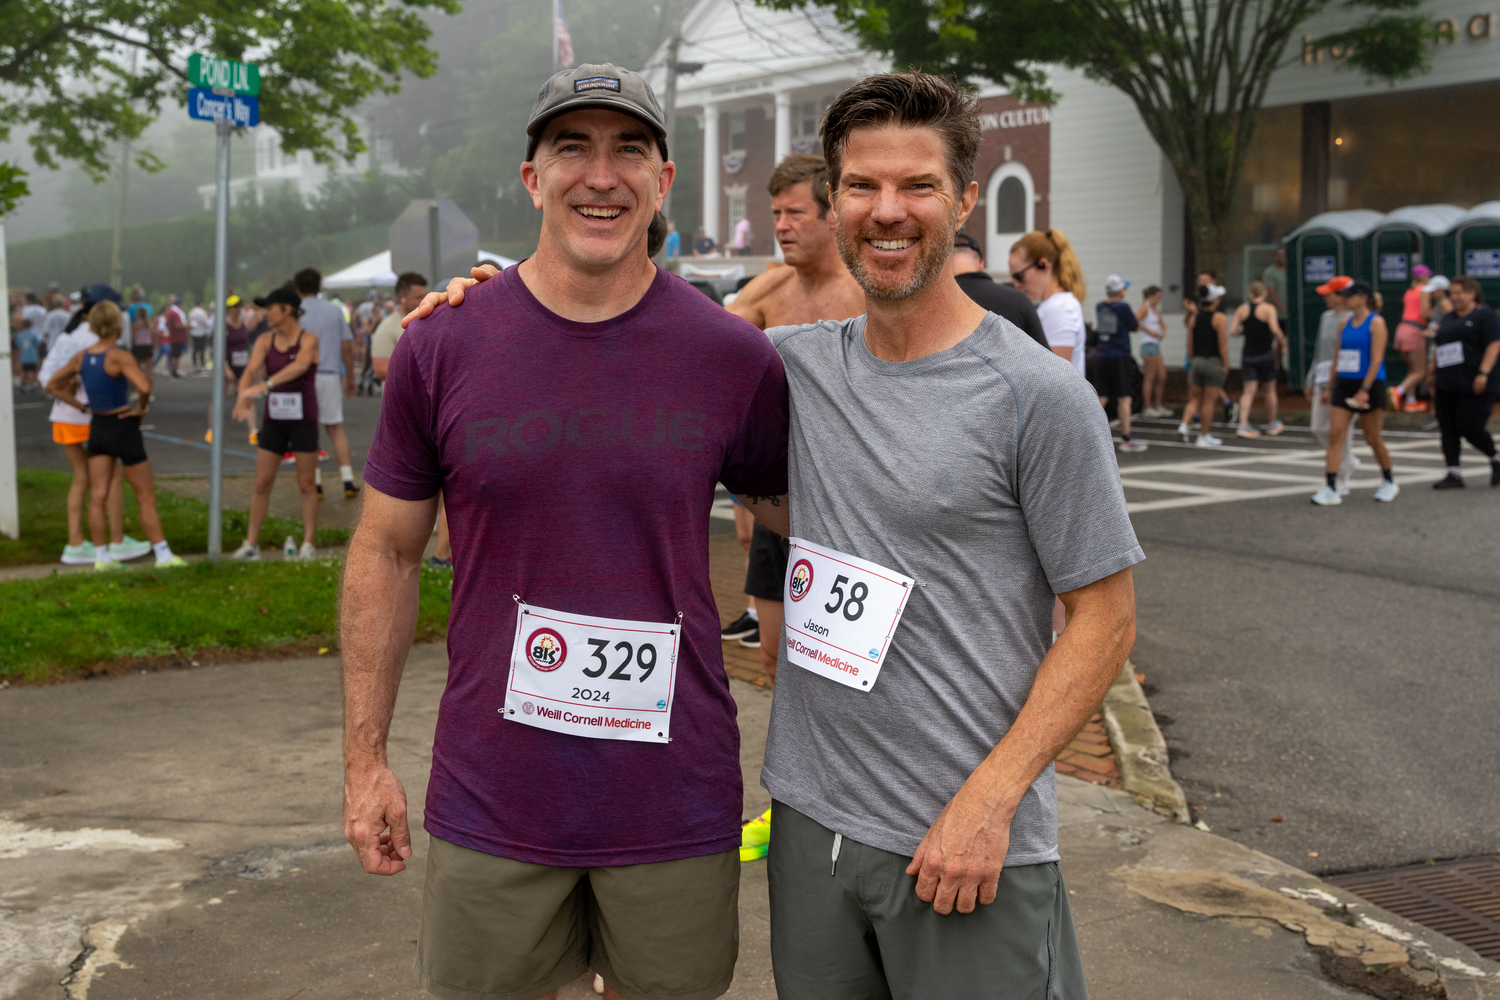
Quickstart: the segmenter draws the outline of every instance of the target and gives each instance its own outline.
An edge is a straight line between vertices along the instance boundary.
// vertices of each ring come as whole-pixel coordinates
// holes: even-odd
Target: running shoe
[[[353,481],[345,481],[343,485],[346,499],[352,499],[356,497],[360,491]]]
[[[1465,488],[1466,484],[1461,475],[1449,472],[1444,478],[1434,483],[1432,488],[1436,490],[1448,490]]]
[[[287,452],[283,454],[281,465],[285,466],[295,465],[295,455],[291,452]]]
[[[146,555],[152,551],[152,547],[149,542],[136,540],[126,534],[119,543],[111,543],[108,547],[110,557],[123,562],[132,560]]]
[[[1182,438],[1185,443],[1191,443],[1191,432],[1188,424],[1184,422],[1180,422],[1177,428],[1177,432]]]
[[[317,499],[320,501],[324,500],[325,496],[321,483],[316,485],[316,489]]]
[[[298,560],[303,561],[312,561],[318,558],[315,546],[312,543],[304,541],[301,545],[298,554]]]
[[[166,560],[158,559],[155,564],[156,568],[175,568],[188,566],[188,564],[183,558],[175,554],[171,554]]]
[[[330,454],[325,450],[319,449],[318,454],[318,460],[320,463],[328,460]]]
[[[749,635],[739,639],[739,646],[746,648],[759,649],[761,646],[761,640],[760,631],[757,623],[755,631]]]
[[[242,543],[231,555],[230,558],[237,561],[259,561],[261,557],[258,546],[246,539]]]
[[[1424,401],[1414,398],[1405,401],[1404,410],[1407,413],[1425,413],[1427,409],[1427,405]]]
[[[79,546],[65,545],[60,562],[66,565],[92,565],[95,561],[95,548],[91,541],[84,541]]]
[[[1394,500],[1399,493],[1400,489],[1398,484],[1392,479],[1382,481],[1374,496],[1374,500],[1378,502],[1390,502]]]
[[[742,842],[739,853],[741,862],[749,862],[765,857],[768,852],[772,809],[768,808],[764,813],[742,825]]]
[[[1236,435],[1242,438],[1257,439],[1262,436],[1261,432],[1248,425],[1239,425],[1236,430]]]
[[[1200,448],[1216,448],[1223,445],[1223,440],[1205,432],[1200,434],[1196,442],[1196,446]]]
[[[1389,408],[1394,412],[1401,412],[1403,405],[1403,394],[1400,386],[1390,387],[1387,389]]]
[[[1149,446],[1142,442],[1132,440],[1130,441],[1122,441],[1119,446],[1119,451],[1123,453],[1137,453],[1147,451]]]
[[[252,446],[258,445],[258,433],[255,431],[251,431],[248,436],[248,443]]]
[[[94,568],[95,572],[114,571],[118,571],[126,569],[123,564],[113,559],[109,559],[103,562],[95,561]]]
[[[721,630],[721,640],[727,642],[744,638],[758,632],[758,622],[746,611],[739,616],[735,621]]]
[[[429,558],[428,564],[430,569],[438,570],[439,569],[448,569],[450,570],[454,568],[454,564],[452,558],[441,559],[435,556]]]
[[[1325,484],[1319,491],[1312,495],[1311,499],[1312,503],[1322,506],[1327,506],[1338,505],[1342,503],[1342,498],[1338,490]]]
[[[1262,431],[1265,435],[1277,436],[1284,432],[1285,426],[1282,421],[1278,420],[1270,424],[1263,426]]]
[[[205,443],[212,444],[212,430],[211,428],[206,431],[204,439]]]
[[[1430,432],[1439,428],[1439,422],[1435,416],[1433,418],[1423,423],[1420,429],[1425,432]]]

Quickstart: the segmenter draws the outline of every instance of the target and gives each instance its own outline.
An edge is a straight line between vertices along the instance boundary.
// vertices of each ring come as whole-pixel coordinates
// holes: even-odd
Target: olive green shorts
[[[442,1000],[534,1000],[592,970],[629,1000],[711,1000],[727,992],[738,955],[739,852],[619,867],[569,868],[527,863],[474,851],[433,837],[430,842],[415,971],[422,987]]]
[[[836,863],[832,858],[833,832],[778,800],[773,805],[768,865],[773,968],[779,1000],[924,1000],[980,997],[993,1000],[1087,1000],[1087,988],[1065,889],[1057,863],[1007,867],[1001,871],[996,900],[967,914],[940,915],[915,895],[916,877],[904,874],[911,859],[843,838]]]

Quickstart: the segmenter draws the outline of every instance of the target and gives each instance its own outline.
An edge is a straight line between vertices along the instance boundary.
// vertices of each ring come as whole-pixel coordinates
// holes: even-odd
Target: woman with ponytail
[[[1071,362],[1081,375],[1085,373],[1086,333],[1082,303],[1086,290],[1081,267],[1066,237],[1057,230],[1027,232],[1011,248],[1009,262],[1012,280],[1037,306],[1037,312],[1049,345],[1054,353]]]

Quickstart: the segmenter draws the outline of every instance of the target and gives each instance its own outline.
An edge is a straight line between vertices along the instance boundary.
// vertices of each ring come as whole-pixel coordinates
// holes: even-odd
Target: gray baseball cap
[[[650,126],[659,144],[663,158],[667,158],[665,116],[651,88],[639,73],[606,63],[581,65],[555,74],[541,88],[527,124],[528,144],[526,158],[529,162],[534,156],[542,130],[551,119],[564,112],[587,108],[602,108],[619,111],[637,118]]]

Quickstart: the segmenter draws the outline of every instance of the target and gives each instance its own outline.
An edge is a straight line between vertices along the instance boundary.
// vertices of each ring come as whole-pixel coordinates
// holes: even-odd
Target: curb
[[[1156,723],[1145,695],[1135,676],[1133,663],[1127,661],[1103,699],[1102,710],[1106,731],[1118,762],[1123,788],[1141,805],[1182,824],[1190,824],[1190,816],[1184,793],[1171,774],[1165,741]]]

